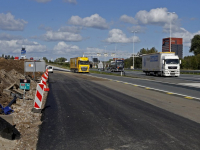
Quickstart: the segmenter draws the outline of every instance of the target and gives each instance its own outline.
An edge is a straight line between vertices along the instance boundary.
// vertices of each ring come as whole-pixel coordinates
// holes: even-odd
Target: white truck
[[[177,77],[180,76],[180,68],[181,60],[179,60],[179,57],[173,52],[161,52],[157,53],[151,54],[146,54],[142,55],[142,70],[147,74],[145,75],[149,75],[153,74],[157,76],[159,75],[162,76],[173,76]]]

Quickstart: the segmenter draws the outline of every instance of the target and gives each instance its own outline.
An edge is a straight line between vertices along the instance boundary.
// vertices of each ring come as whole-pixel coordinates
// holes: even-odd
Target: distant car
[[[33,57],[31,57],[30,60],[33,60]]]
[[[48,72],[53,73],[53,67],[51,66],[47,66]]]

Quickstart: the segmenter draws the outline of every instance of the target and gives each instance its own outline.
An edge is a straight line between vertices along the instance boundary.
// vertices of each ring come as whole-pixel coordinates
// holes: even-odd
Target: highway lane
[[[196,83],[194,82],[200,82],[200,76],[198,75],[194,75],[182,74],[178,77],[156,77],[152,75],[153,76],[146,76],[145,73],[144,73],[141,71],[125,71],[127,75],[132,76],[136,75],[137,76],[144,78],[146,78],[158,80],[162,81],[164,80],[170,82],[178,83],[179,81],[179,83],[181,82],[185,82],[187,83],[192,82]]]
[[[43,122],[40,129],[39,139],[37,147],[38,150],[48,149],[49,150],[94,150],[107,150],[114,149],[118,150],[149,149],[159,150],[162,149],[174,149],[179,150],[190,149],[192,150],[200,148],[200,126],[199,124],[169,112],[144,102],[139,99],[129,96],[93,82],[91,81],[108,82],[108,80],[101,79],[85,76],[81,74],[63,73],[54,71],[54,74],[49,74],[49,83],[50,89],[47,100],[45,109],[42,118]],[[118,87],[120,92],[120,86]]]
[[[120,81],[143,86],[150,88],[151,88],[168,92],[173,93],[175,93],[188,96],[189,97],[194,97],[200,100],[200,96],[199,87],[193,87],[186,85],[170,83],[166,82],[162,82],[155,80],[149,80],[137,78],[133,78],[118,76],[114,76],[102,74],[93,74],[91,73],[90,75],[103,78],[107,78],[107,79]]]
[[[164,81],[174,83],[199,83],[200,81],[200,75],[186,74],[182,74],[178,77],[158,77],[151,75],[153,76],[146,76],[145,73],[144,73],[141,71],[125,71],[125,74],[128,76],[134,76],[142,78],[151,79],[160,81]],[[116,74],[122,74],[119,72],[113,72]],[[111,71],[107,71],[105,72],[109,72]]]

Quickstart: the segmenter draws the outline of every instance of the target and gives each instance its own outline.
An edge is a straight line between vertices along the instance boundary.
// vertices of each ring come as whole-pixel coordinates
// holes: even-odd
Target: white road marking
[[[180,85],[184,85],[192,87],[199,87],[200,89],[200,83],[177,83]]]
[[[172,93],[172,92],[158,89],[153,88],[140,85],[131,83],[128,83],[131,85],[141,87],[147,89],[149,89],[162,92],[167,93]],[[185,98],[189,99],[193,99],[200,100],[200,98],[190,96],[177,93],[175,93],[173,92],[173,95],[183,96]],[[126,84],[129,82],[125,82],[117,80],[112,80],[120,83],[126,83]],[[111,79],[108,78],[103,78],[109,80]],[[95,75],[94,77],[96,77]]]

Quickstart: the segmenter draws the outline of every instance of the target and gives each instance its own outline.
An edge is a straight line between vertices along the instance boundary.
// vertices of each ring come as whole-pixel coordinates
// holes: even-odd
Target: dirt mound
[[[26,60],[16,60],[0,58],[0,105],[1,103],[4,107],[5,106],[14,98],[8,95],[10,94],[7,94],[3,93],[3,90],[14,84],[15,84],[14,88],[15,88],[19,91],[20,91],[19,87],[20,81],[20,79],[30,79],[31,81],[31,87],[30,91],[27,92],[27,97],[31,99],[33,99],[34,92],[36,86],[36,82],[32,80],[33,78],[33,73],[31,72],[27,73],[24,73],[24,61]],[[42,73],[38,72],[35,73],[35,78],[36,80],[41,78]]]
[[[3,69],[5,69],[6,72],[8,72],[12,70],[13,69],[17,70],[18,73],[24,74],[24,60],[18,60],[8,59],[0,58],[0,70]]]
[[[40,119],[41,118],[41,114],[36,114],[31,111],[33,107],[33,100],[34,100],[37,83],[38,82],[40,82],[41,77],[42,73],[35,73],[35,77],[36,81],[34,80],[33,79],[33,74],[32,72],[24,74],[24,60],[15,60],[0,58],[0,104],[4,107],[8,105],[8,104],[13,98],[13,97],[9,95],[14,92],[24,94],[24,91],[19,88],[20,83],[20,79],[30,79],[30,90],[26,92],[25,97],[26,95],[25,100],[17,98],[16,103],[11,106],[11,107],[14,111],[10,116],[14,117],[13,118],[13,123],[18,131],[20,132],[21,136],[22,137],[18,140],[10,141],[11,140],[7,141],[5,140],[0,137],[0,141],[1,149],[6,149],[4,150],[11,149],[36,149],[36,144],[37,144],[39,128],[38,126],[42,123]],[[44,108],[45,103],[47,95],[47,92],[44,93],[42,108]]]

